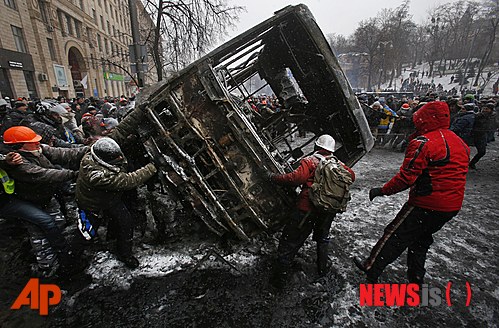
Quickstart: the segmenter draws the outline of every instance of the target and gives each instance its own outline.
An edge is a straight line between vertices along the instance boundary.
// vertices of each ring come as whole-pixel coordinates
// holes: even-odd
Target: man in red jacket
[[[336,213],[326,213],[314,207],[309,197],[310,189],[313,183],[316,168],[322,158],[332,155],[335,147],[335,140],[329,135],[322,135],[315,141],[315,153],[301,160],[300,165],[297,169],[290,173],[286,174],[270,174],[270,179],[274,182],[281,185],[296,186],[301,186],[301,192],[298,197],[297,205],[297,210],[290,219],[284,228],[279,243],[277,260],[271,280],[271,284],[278,288],[282,288],[286,282],[287,276],[293,260],[301,247],[312,231],[314,232],[313,236],[313,240],[317,242],[317,261],[318,273],[322,276],[326,274],[328,270],[327,264],[328,256],[329,232],[331,225]],[[344,164],[340,163],[352,174],[352,180],[355,180],[355,175],[353,171]]]
[[[385,229],[384,234],[374,247],[368,259],[362,262],[359,258],[354,259],[355,264],[367,274],[367,280],[372,283],[376,282],[386,266],[395,261],[408,247],[408,282],[422,284],[425,273],[425,263],[427,251],[433,242],[432,234],[440,230],[444,224],[456,215],[462,207],[470,152],[469,147],[453,132],[449,130],[450,122],[450,114],[448,106],[445,102],[435,101],[426,104],[414,114],[413,120],[417,130],[416,137],[411,140],[406,151],[405,158],[399,172],[381,188],[374,188],[370,190],[369,197],[371,201],[378,196],[388,196],[410,188],[409,198],[395,218]]]

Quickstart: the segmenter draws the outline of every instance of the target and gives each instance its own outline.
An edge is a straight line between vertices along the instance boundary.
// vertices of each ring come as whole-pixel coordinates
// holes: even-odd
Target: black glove
[[[384,194],[382,192],[382,188],[371,188],[369,192],[369,197],[370,201],[373,201],[374,198],[379,196],[383,196]]]
[[[271,181],[273,176],[275,175],[275,174],[263,168],[259,168],[258,171],[258,175],[262,177],[266,180]]]
[[[276,174],[269,171],[266,171],[266,178],[267,180],[272,181],[273,177],[277,175]]]

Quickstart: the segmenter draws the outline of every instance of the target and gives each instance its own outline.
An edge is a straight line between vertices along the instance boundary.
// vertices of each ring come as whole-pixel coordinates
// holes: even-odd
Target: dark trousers
[[[103,210],[103,215],[109,219],[108,226],[108,238],[116,237],[117,241],[117,252],[118,256],[128,257],[132,255],[133,234],[134,226],[132,216],[122,200],[118,200],[120,201],[110,204],[108,209]],[[97,217],[97,213],[85,210],[86,213],[95,230],[97,230],[102,223],[101,219]]]
[[[375,282],[381,274],[387,265],[395,261],[407,248],[408,277],[410,283],[422,283],[425,273],[425,265],[426,255],[430,246],[434,241],[432,235],[443,227],[443,225],[458,213],[458,211],[448,212],[444,212],[429,210],[409,205],[406,202],[395,218],[385,229],[382,237],[373,248],[369,257],[365,262],[365,266],[368,271],[367,276],[369,281]]]
[[[477,153],[473,158],[470,163],[471,166],[475,165],[486,153],[487,139],[487,134],[485,134],[478,136],[474,137],[474,145],[477,149]]]
[[[313,231],[313,240],[317,242],[318,263],[321,259],[325,261],[324,257],[327,257],[327,251],[329,244],[329,233],[332,222],[336,214],[312,211],[307,217],[307,212],[296,211],[292,216],[284,228],[280,240],[278,248],[277,266],[277,270],[282,271],[287,271],[291,265],[294,258],[312,231]]]

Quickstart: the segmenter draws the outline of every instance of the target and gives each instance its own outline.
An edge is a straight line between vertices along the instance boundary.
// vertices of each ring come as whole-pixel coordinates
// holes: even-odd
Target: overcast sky
[[[229,31],[229,35],[232,37],[237,35],[268,18],[272,16],[274,12],[288,5],[294,5],[302,3],[308,6],[322,30],[324,34],[335,33],[347,36],[352,34],[360,21],[375,16],[377,12],[384,8],[395,8],[402,4],[403,0],[304,0],[300,1],[286,0],[228,0],[228,4],[245,6],[247,11],[241,13],[239,22],[236,31]],[[457,0],[412,0],[410,4],[410,12],[413,16],[413,20],[417,23],[422,23],[429,10],[441,4],[452,2],[457,2]]]

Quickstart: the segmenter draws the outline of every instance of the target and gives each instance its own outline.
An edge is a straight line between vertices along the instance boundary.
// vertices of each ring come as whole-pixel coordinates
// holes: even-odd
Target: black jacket
[[[59,189],[62,183],[75,179],[77,177],[79,164],[84,154],[88,151],[88,147],[74,148],[58,148],[42,145],[43,153],[38,157],[28,152],[18,151],[23,158],[24,163],[20,165],[7,167],[6,170],[9,175],[15,182],[15,194],[20,198],[40,205],[44,205],[48,203],[52,197]],[[67,168],[59,168],[63,166]]]

